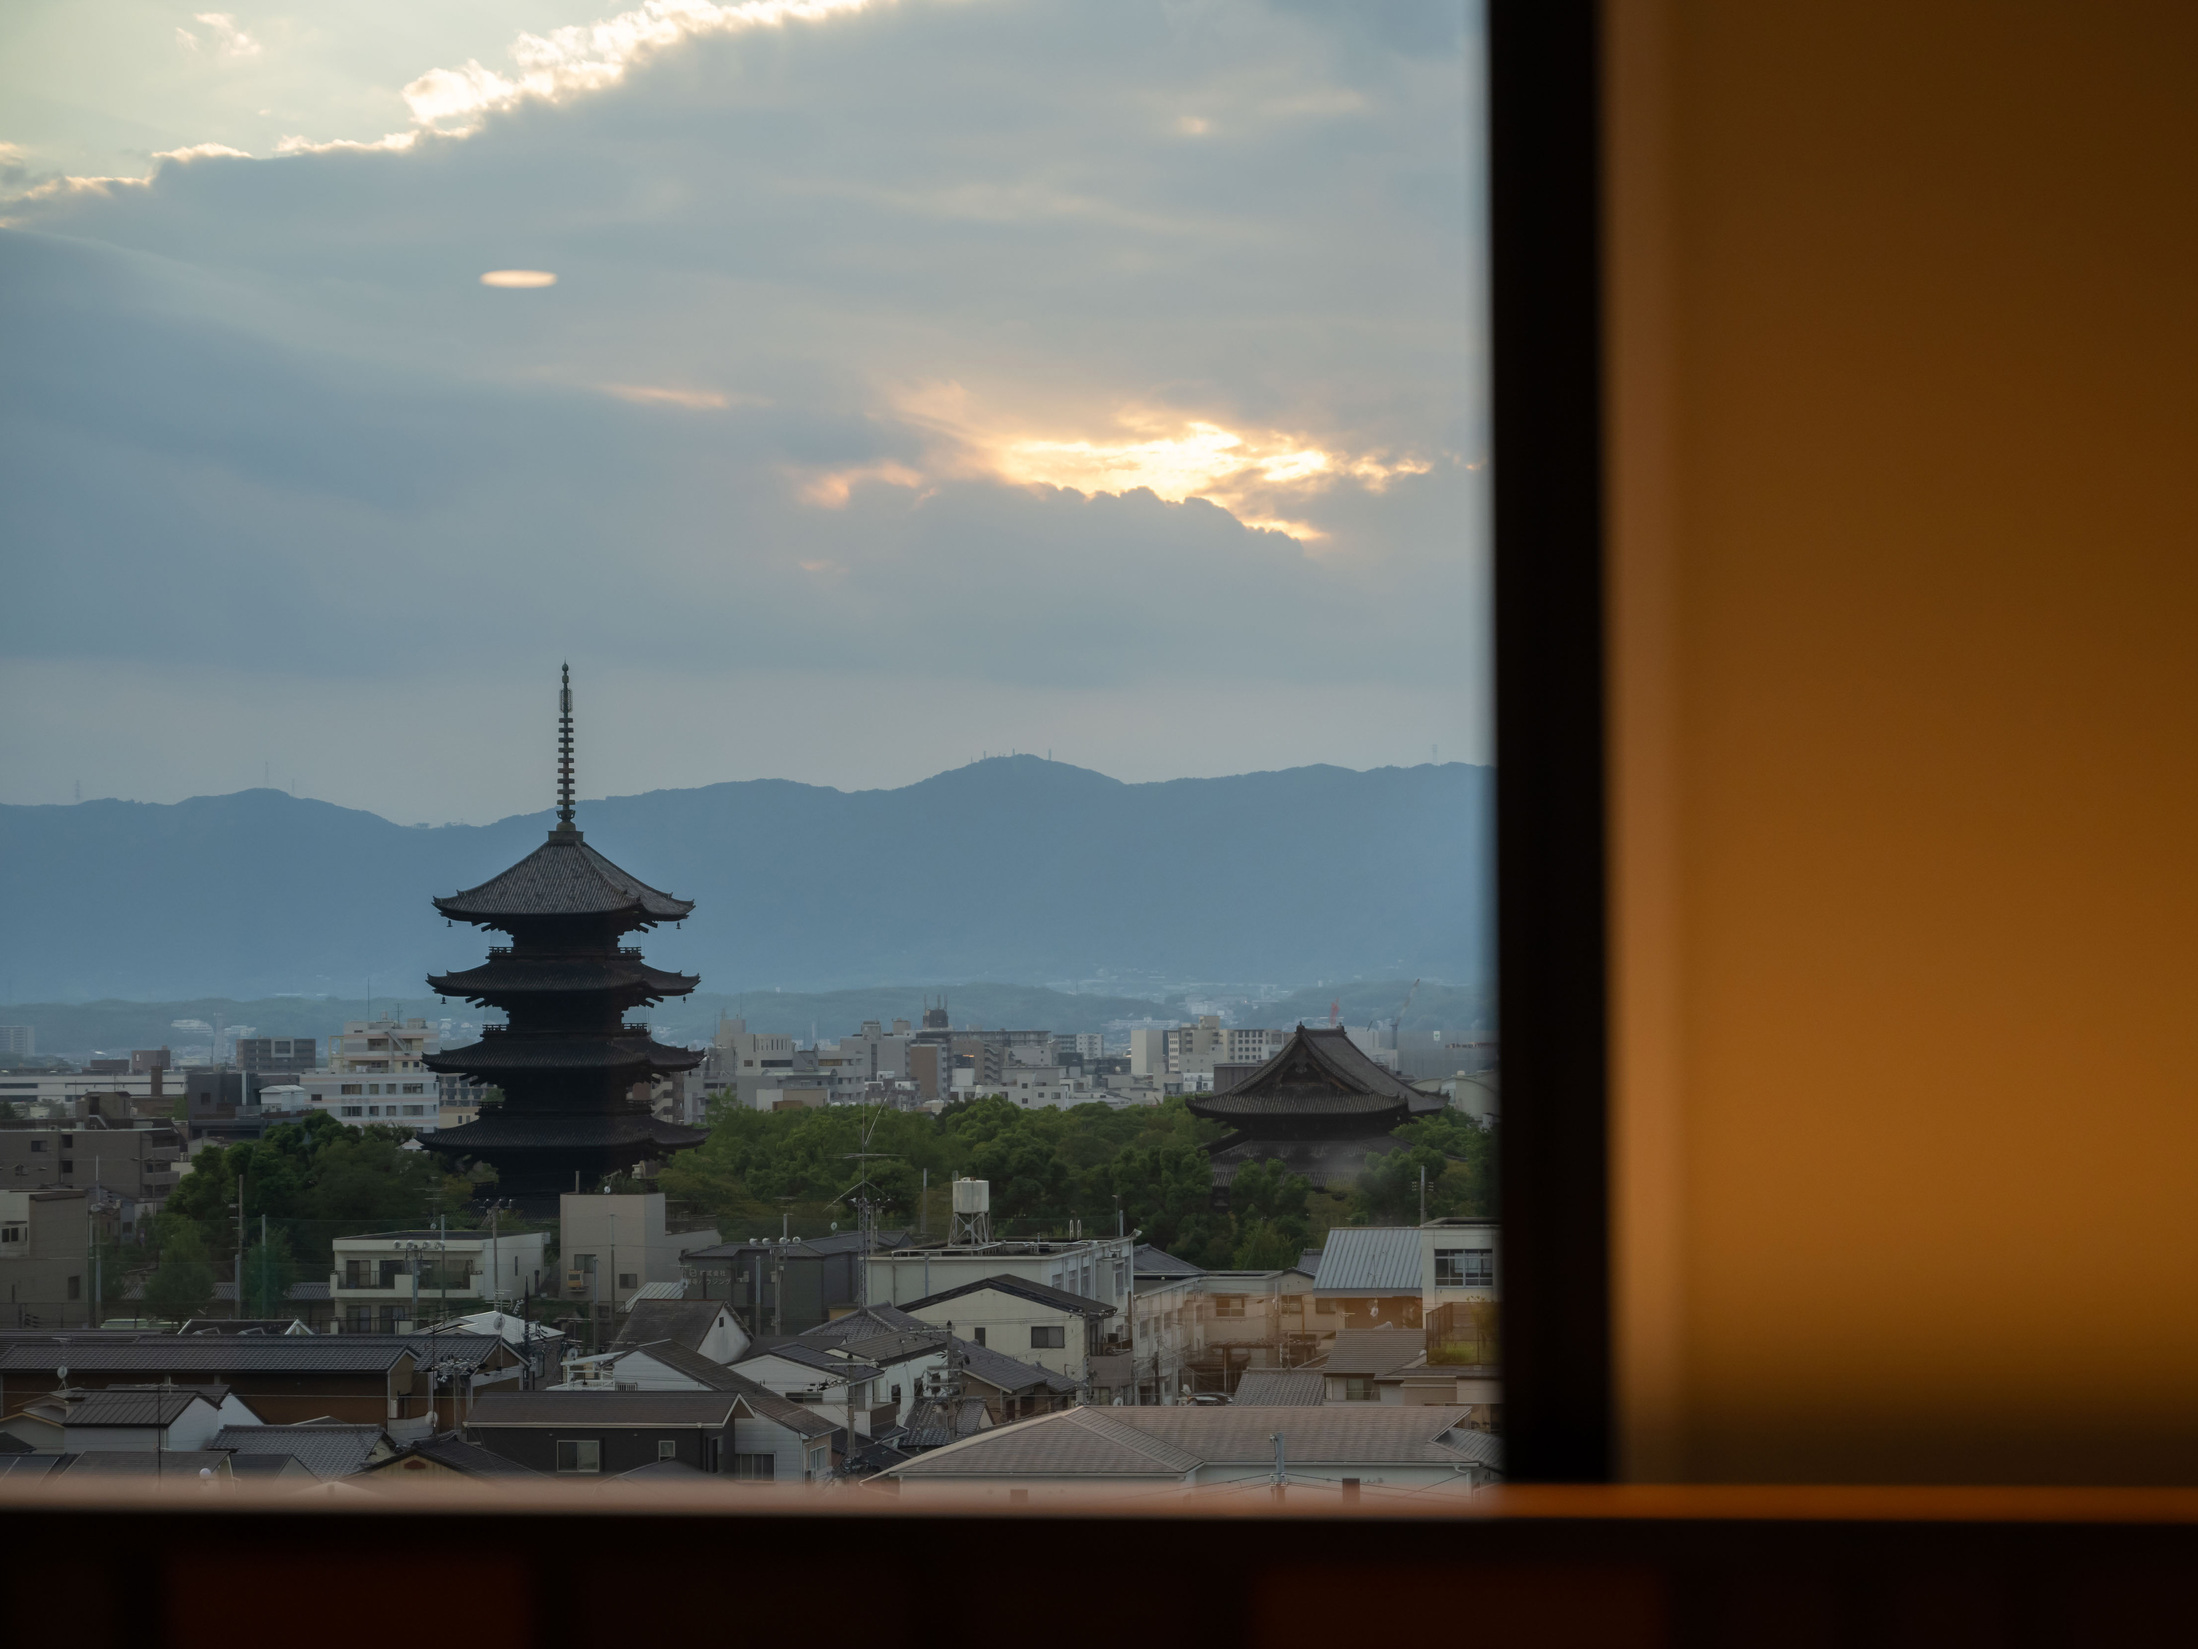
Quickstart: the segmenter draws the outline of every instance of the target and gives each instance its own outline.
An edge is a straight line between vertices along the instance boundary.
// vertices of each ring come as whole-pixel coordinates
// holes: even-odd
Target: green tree
[[[290,1313],[289,1290],[300,1279],[289,1241],[281,1229],[271,1227],[266,1242],[254,1241],[243,1255],[243,1278],[244,1302],[239,1315],[261,1318],[279,1317]]]
[[[204,1242],[193,1223],[178,1219],[163,1232],[160,1261],[146,1285],[144,1302],[150,1314],[177,1322],[205,1313],[213,1298],[215,1273]]]
[[[1494,1213],[1494,1132],[1488,1125],[1461,1113],[1445,1112],[1407,1124],[1394,1132],[1404,1145],[1371,1161],[1353,1190],[1350,1203],[1352,1224],[1413,1223],[1419,1218],[1420,1172],[1426,1173],[1428,1217],[1492,1217]]]

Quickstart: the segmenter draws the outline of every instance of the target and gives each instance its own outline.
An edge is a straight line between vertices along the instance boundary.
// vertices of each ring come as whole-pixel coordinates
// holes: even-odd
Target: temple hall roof
[[[471,889],[433,901],[445,917],[494,927],[508,920],[568,916],[632,916],[644,922],[679,921],[693,910],[692,904],[644,884],[586,845],[578,830],[555,829],[541,847],[499,875]]]
[[[1189,1097],[1187,1105],[1194,1115],[1255,1128],[1262,1119],[1330,1119],[1365,1124],[1371,1134],[1407,1121],[1418,1095],[1409,1085],[1356,1048],[1342,1028],[1309,1028],[1300,1024],[1278,1053],[1236,1085],[1222,1092]]]

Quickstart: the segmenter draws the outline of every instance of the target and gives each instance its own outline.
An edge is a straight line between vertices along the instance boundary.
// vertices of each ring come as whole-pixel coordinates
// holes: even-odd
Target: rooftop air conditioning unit
[[[953,1212],[962,1215],[982,1214],[989,1212],[989,1181],[974,1179],[956,1179],[953,1183]]]

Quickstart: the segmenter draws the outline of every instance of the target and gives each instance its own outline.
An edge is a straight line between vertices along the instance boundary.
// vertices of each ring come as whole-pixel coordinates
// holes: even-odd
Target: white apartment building
[[[1137,1061],[1137,1037],[1156,1034],[1132,1032],[1132,1074],[1166,1074],[1175,1076],[1211,1078],[1216,1065],[1257,1066],[1281,1051],[1288,1039],[1288,1032],[1268,1028],[1223,1026],[1218,1015],[1202,1015],[1195,1024],[1157,1033],[1162,1039],[1162,1069],[1155,1071],[1140,1071]]]
[[[346,1333],[403,1333],[416,1324],[442,1321],[480,1306],[515,1305],[526,1295],[540,1296],[552,1280],[544,1274],[547,1233],[424,1229],[390,1231],[334,1239],[330,1286],[336,1324]]]
[[[459,1091],[447,1097],[434,1073],[418,1072],[386,1077],[316,1073],[302,1074],[292,1083],[269,1086],[261,1091],[262,1109],[306,1114],[323,1110],[349,1126],[395,1126],[417,1133],[458,1126],[478,1118],[482,1090],[470,1085],[454,1085]]]
[[[341,1035],[329,1038],[327,1069],[330,1074],[371,1076],[425,1071],[424,1055],[440,1052],[440,1031],[421,1018],[401,1020],[385,1019],[347,1022]]]

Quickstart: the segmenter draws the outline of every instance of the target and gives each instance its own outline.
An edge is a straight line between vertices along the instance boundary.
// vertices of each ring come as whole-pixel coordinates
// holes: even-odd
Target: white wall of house
[[[943,1328],[950,1323],[955,1334],[1020,1360],[1082,1382],[1093,1350],[1090,1321],[1081,1313],[989,1288],[913,1309],[914,1316]],[[1061,1342],[1057,1345],[1034,1343],[1041,1338]]]

